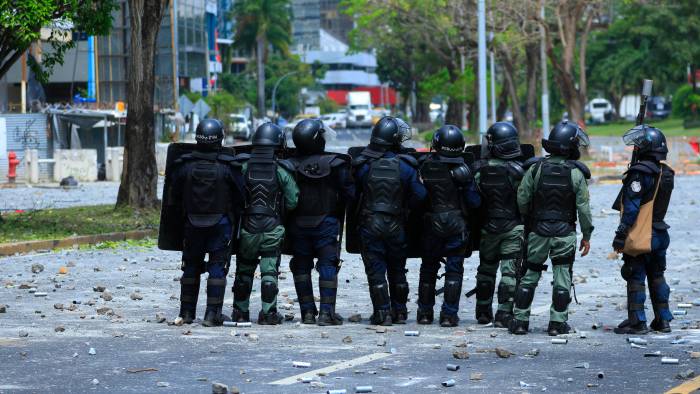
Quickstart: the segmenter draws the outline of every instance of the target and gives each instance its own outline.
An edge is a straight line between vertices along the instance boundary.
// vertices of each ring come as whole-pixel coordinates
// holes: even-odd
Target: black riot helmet
[[[385,116],[376,123],[372,129],[370,141],[371,143],[386,147],[400,147],[402,143],[411,138],[411,128],[401,119],[389,116]]]
[[[437,130],[434,134],[431,145],[431,148],[441,155],[448,157],[457,157],[463,154],[465,142],[464,137],[461,131],[457,126],[451,125],[444,125]]]
[[[485,135],[488,150],[492,156],[502,159],[512,159],[522,155],[518,133],[518,131],[511,122],[497,122],[490,126]]]
[[[553,155],[565,156],[569,159],[575,160],[580,158],[579,146],[589,146],[589,138],[577,123],[569,121],[563,121],[553,126],[547,139],[542,139],[542,147],[549,153]]]
[[[198,145],[205,147],[220,147],[224,138],[224,127],[221,121],[213,118],[209,118],[201,121],[198,125],[195,132],[195,139]]]
[[[623,139],[624,143],[629,146],[633,145],[639,159],[648,158],[657,161],[667,160],[668,149],[665,136],[659,129],[648,125],[640,125],[634,127],[624,134]]]
[[[286,140],[283,131],[275,124],[271,122],[266,122],[258,127],[253,136],[251,142],[253,146],[264,146],[284,149],[286,145]]]
[[[292,133],[292,139],[298,152],[308,154],[321,153],[324,151],[326,142],[325,135],[326,129],[323,123],[320,119],[304,119],[295,126]]]

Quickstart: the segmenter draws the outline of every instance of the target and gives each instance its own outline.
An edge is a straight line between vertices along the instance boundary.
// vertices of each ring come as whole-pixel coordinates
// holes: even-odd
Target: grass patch
[[[649,120],[647,123],[660,129],[667,137],[674,136],[700,136],[700,128],[683,129],[683,119],[668,118],[663,120]],[[621,121],[623,122],[618,122],[587,126],[586,133],[592,136],[621,136],[627,131],[634,126],[634,122],[628,121]]]
[[[11,213],[3,216],[4,221],[0,223],[0,243],[37,240],[45,240],[58,239],[73,236],[90,235],[125,231],[157,229],[159,221],[159,210],[146,210],[140,211],[129,208],[123,208],[115,209],[113,205],[100,205],[57,209],[40,210],[21,213]]]

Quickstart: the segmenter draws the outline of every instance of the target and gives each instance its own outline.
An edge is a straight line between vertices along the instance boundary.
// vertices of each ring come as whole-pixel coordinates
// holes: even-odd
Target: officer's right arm
[[[418,172],[412,167],[402,162],[401,165],[401,170],[402,180],[410,191],[409,204],[412,208],[419,206],[427,198],[427,191],[422,183],[418,180]]]
[[[534,190],[534,170],[537,166],[532,165],[528,169],[518,187],[517,200],[520,212],[524,215],[528,215],[531,201]]]
[[[284,197],[285,203],[285,208],[288,210],[294,210],[297,206],[298,202],[299,190],[297,185],[292,175],[286,170],[278,166],[277,171],[278,179],[283,190]]]

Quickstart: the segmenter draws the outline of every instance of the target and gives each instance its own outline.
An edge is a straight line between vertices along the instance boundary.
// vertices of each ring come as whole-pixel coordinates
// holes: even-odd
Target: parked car
[[[329,113],[321,116],[321,120],[328,126],[335,129],[343,129],[347,128],[347,114],[339,113]]]
[[[647,112],[646,117],[652,119],[665,119],[670,115],[671,111],[671,102],[664,97],[660,96],[654,96],[650,97],[647,103]]]
[[[601,98],[596,98],[591,100],[587,106],[587,111],[590,115],[591,121],[594,123],[604,123],[612,119],[612,116],[614,112],[614,109],[611,103],[607,99]]]
[[[229,128],[230,132],[233,136],[237,138],[241,138],[245,140],[250,140],[252,133],[251,128],[249,124],[249,120],[244,115],[238,114],[231,114],[229,117]]]

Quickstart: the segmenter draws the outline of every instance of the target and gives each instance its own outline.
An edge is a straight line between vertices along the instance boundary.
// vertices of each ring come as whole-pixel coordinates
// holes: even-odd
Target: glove
[[[473,176],[469,168],[466,164],[462,164],[455,167],[450,171],[453,179],[457,185],[462,186],[466,186],[473,181]]]
[[[625,224],[621,223],[616,230],[615,233],[616,234],[612,244],[613,249],[617,251],[623,249],[625,244],[626,239],[629,231],[629,227]]]

